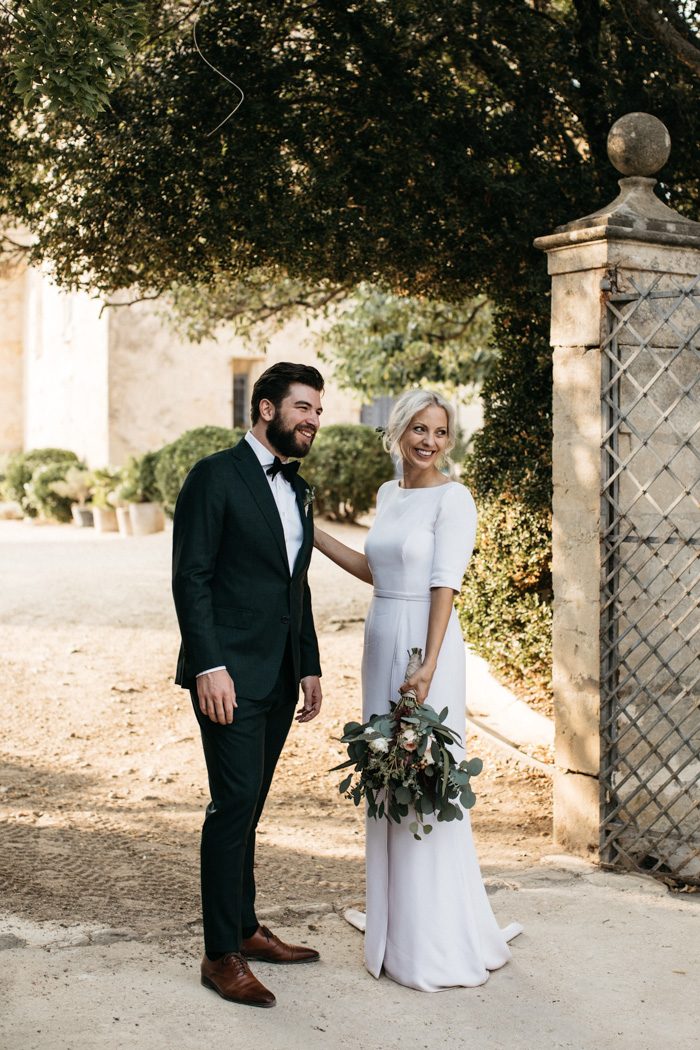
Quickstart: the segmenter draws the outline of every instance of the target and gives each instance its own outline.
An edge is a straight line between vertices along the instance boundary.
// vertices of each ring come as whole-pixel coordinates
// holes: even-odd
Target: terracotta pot
[[[99,533],[116,532],[118,527],[117,522],[117,518],[115,510],[111,508],[103,508],[93,507],[94,527]]]
[[[129,536],[133,535],[130,512],[128,507],[116,507],[116,513],[119,533],[123,536]]]
[[[93,510],[85,506],[81,506],[77,504],[72,504],[71,511],[74,523],[78,527],[93,527],[94,521]]]
[[[128,506],[133,534],[139,536],[163,531],[165,527],[165,520],[163,510],[159,503],[130,503]]]

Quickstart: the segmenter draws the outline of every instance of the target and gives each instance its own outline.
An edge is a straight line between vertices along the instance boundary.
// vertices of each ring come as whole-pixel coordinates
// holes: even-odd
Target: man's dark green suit
[[[254,451],[244,438],[238,445],[197,462],[184,483],[175,509],[173,543],[173,592],[182,638],[175,682],[190,690],[202,734],[212,800],[208,808],[202,835],[202,892],[206,954],[237,951],[243,934],[256,927],[254,874],[255,829],[292,719],[302,677],[321,674],[307,575],[313,544],[312,506],[304,506],[308,485],[298,476],[292,481],[303,526],[303,539],[291,575],[281,519],[269,483]],[[237,705],[231,725],[216,724],[200,712],[196,690],[196,674],[224,665],[234,681]]]

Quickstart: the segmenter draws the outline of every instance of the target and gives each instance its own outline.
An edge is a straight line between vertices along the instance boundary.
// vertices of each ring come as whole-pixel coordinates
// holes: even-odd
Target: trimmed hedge
[[[493,500],[480,506],[476,545],[457,604],[457,608],[464,636],[502,678],[542,698],[548,698],[551,686],[551,596],[550,541],[551,518],[548,512],[529,510],[519,501],[507,497]]]
[[[30,498],[26,488],[32,480],[32,476],[37,469],[47,465],[64,464],[64,473],[53,477],[54,481],[64,479],[65,469],[72,464],[79,464],[79,458],[74,452],[64,449],[47,447],[14,454],[8,460],[5,471],[4,490],[8,498],[19,503],[27,516],[36,517],[40,509],[35,505],[34,497]],[[43,494],[42,481],[38,487]]]
[[[315,489],[314,510],[333,519],[351,522],[374,506],[376,492],[381,484],[394,477],[394,467],[391,458],[384,449],[379,436],[373,427],[362,424],[336,424],[321,428],[309,453],[303,461],[301,469],[303,476]]]
[[[198,460],[237,443],[244,435],[245,431],[214,426],[203,426],[186,432],[173,442],[165,446],[157,453],[148,454],[156,457],[155,468],[155,484],[166,513],[172,516],[179,491],[189,471]]]

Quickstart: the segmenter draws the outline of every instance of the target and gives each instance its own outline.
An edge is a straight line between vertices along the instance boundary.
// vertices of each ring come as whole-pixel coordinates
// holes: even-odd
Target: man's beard
[[[289,428],[285,426],[280,415],[276,414],[274,418],[268,422],[266,434],[268,442],[280,455],[290,458],[303,458],[311,448],[311,444],[302,444],[296,433],[296,428]]]

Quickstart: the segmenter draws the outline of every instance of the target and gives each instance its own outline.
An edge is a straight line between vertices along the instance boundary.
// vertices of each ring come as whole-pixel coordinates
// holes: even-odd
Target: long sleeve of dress
[[[433,562],[430,580],[430,587],[449,587],[459,593],[464,574],[474,546],[476,532],[477,518],[476,506],[468,489],[458,484],[447,485],[440,502],[434,528],[435,534],[435,542]]]

